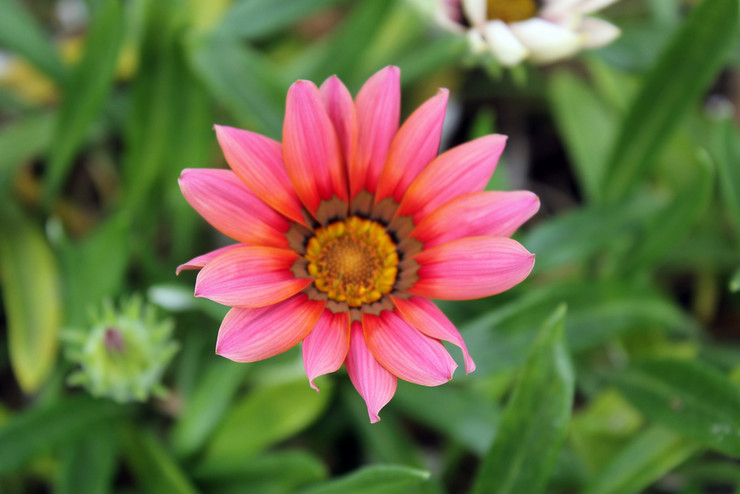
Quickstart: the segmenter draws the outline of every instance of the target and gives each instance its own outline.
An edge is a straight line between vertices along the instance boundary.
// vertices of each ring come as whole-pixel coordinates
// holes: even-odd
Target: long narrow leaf
[[[28,394],[37,391],[51,372],[57,357],[58,337],[62,320],[62,305],[61,282],[56,259],[41,230],[10,204],[4,204],[0,217],[0,266],[3,300],[8,319],[9,347],[11,366],[21,388]]]
[[[49,169],[45,179],[46,199],[51,200],[60,188],[68,173],[74,157],[85,138],[90,125],[102,108],[113,81],[119,51],[123,37],[123,16],[120,2],[116,0],[106,0],[93,20],[85,45],[85,52],[81,61],[74,69],[65,88],[49,158]]]
[[[301,494],[342,494],[346,493],[361,494],[402,494],[406,493],[415,486],[425,481],[430,477],[428,472],[403,466],[391,465],[379,465],[364,468],[341,478],[301,491]]]
[[[47,36],[32,16],[15,0],[1,0],[0,5],[0,45],[22,56],[59,84],[63,83],[66,77],[66,69],[62,63],[58,53]]]
[[[627,114],[610,155],[605,193],[610,201],[616,201],[624,197],[628,190],[645,174],[683,116],[694,106],[702,92],[716,76],[736,38],[738,19],[738,0],[704,0],[695,9],[661,55],[651,71]]]
[[[0,430],[0,475],[9,473],[21,467],[37,455],[53,447],[71,443],[87,433],[94,426],[129,413],[129,409],[107,400],[96,400],[86,396],[59,400],[49,406],[31,409],[7,422]]]
[[[127,462],[138,482],[140,489],[136,491],[143,491],[152,494],[166,493],[171,494],[194,494],[198,492],[192,484],[183,469],[177,464],[154,434],[146,430],[139,430],[130,426],[123,429],[122,440]]]
[[[702,363],[676,360],[659,360],[644,362],[614,376],[614,382],[635,407],[649,418],[703,445],[734,456],[740,456],[740,389],[718,371]]]
[[[476,494],[509,494],[522,493],[535,494],[543,491],[565,435],[570,418],[574,391],[574,374],[564,341],[564,329],[565,307],[561,306],[546,323],[532,349],[520,380],[504,413],[497,436],[478,472],[472,492]]]
[[[696,444],[668,430],[658,427],[653,427],[636,435],[634,439],[598,474],[588,484],[585,494],[635,494],[643,491],[643,489],[662,477],[700,449]]]

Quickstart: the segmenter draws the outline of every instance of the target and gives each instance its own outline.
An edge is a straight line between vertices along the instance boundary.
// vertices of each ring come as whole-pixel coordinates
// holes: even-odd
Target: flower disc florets
[[[328,294],[329,299],[346,303],[351,307],[359,307],[364,303],[368,304],[376,301],[392,290],[398,270],[398,257],[395,244],[382,225],[377,222],[354,216],[344,221],[338,221],[316,231],[314,236],[309,240],[305,257],[308,262],[308,271],[315,279],[314,283],[317,289]]]

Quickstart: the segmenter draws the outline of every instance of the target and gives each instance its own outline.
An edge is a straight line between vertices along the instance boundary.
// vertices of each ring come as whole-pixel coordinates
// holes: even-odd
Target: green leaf
[[[740,158],[740,132],[734,122],[732,114],[726,116],[710,128],[711,153],[717,164],[718,168],[720,191],[730,215],[734,222],[736,234],[740,235],[740,167],[736,166]]]
[[[103,299],[118,296],[122,290],[130,253],[131,223],[128,217],[119,214],[108,219],[85,237],[76,241],[65,236],[59,243],[60,260],[64,275],[65,293],[66,325],[73,327],[82,327],[89,323],[90,308],[98,309]],[[106,276],[101,276],[101,272],[105,272]]]
[[[237,40],[220,37],[210,37],[205,39],[194,41],[188,46],[189,60],[193,71],[204,83],[213,95],[237,120],[240,125],[273,137],[281,136],[285,93],[290,81],[283,81],[275,67],[271,66],[268,60],[258,52],[247,48]]]
[[[738,21],[738,0],[704,0],[694,10],[672,39],[651,70],[624,120],[610,155],[606,182],[608,186],[605,190],[608,200],[615,202],[622,198],[653,164],[654,160],[682,118],[696,103],[701,94],[716,76],[735,40]]]
[[[430,475],[427,471],[396,465],[377,465],[363,468],[341,478],[303,490],[300,494],[343,494],[347,493],[360,494],[404,494],[411,488],[419,485],[428,480]]]
[[[269,384],[255,389],[240,401],[230,408],[227,415],[212,435],[197,471],[198,475],[204,477],[212,477],[239,469],[242,460],[263,450],[271,445],[294,435],[309,425],[321,414],[328,403],[331,393],[330,381],[324,381],[319,394],[309,387],[305,379]]]
[[[4,126],[0,130],[0,147],[3,151],[0,155],[0,196],[6,196],[11,188],[17,170],[24,164],[34,157],[40,155],[50,144],[55,116],[49,112],[26,116]]]
[[[734,273],[731,278],[729,285],[729,287],[730,291],[735,292],[736,292],[740,291],[740,268],[738,268]]]
[[[576,76],[569,72],[560,70],[549,79],[548,94],[550,103],[558,129],[564,141],[581,189],[591,202],[601,203],[607,153],[610,145],[614,138],[615,128],[615,113],[611,112],[590,88]]]
[[[697,445],[677,434],[659,427],[653,427],[636,435],[613,459],[606,467],[589,482],[585,490],[585,494],[627,494],[638,493],[673,469],[700,449]]]
[[[104,494],[111,492],[113,479],[116,468],[117,443],[109,424],[101,424],[89,428],[87,434],[77,443],[71,446],[64,457],[60,467],[60,476],[58,484],[58,494]]]
[[[121,439],[128,465],[142,490],[151,494],[193,494],[198,492],[180,466],[174,460],[158,439],[152,432],[131,425],[123,429]]]
[[[657,360],[637,364],[614,376],[614,382],[635,407],[646,416],[686,437],[713,449],[740,457],[740,390],[725,376],[710,366],[697,362],[674,360]]]
[[[479,369],[470,377],[475,379],[522,365],[542,321],[559,303],[564,302],[568,305],[568,317],[565,323],[568,347],[573,352],[580,352],[594,348],[622,335],[654,327],[666,332],[684,335],[696,334],[700,328],[697,323],[670,299],[653,288],[636,283],[627,283],[610,280],[602,282],[586,282],[576,279],[547,285],[525,293],[477,318],[459,325]]]
[[[7,421],[0,430],[0,475],[8,474],[25,465],[29,460],[53,447],[71,443],[89,432],[90,428],[107,422],[128,413],[129,409],[107,400],[95,400],[85,395],[74,398],[66,398],[44,407],[35,407]]]
[[[635,226],[644,221],[646,216],[658,209],[656,198],[648,196],[633,196],[615,206],[594,205],[563,214],[534,228],[525,237],[522,243],[531,251],[537,254],[536,271],[558,268],[571,263],[582,263],[589,260],[596,255],[602,255],[632,242]]]
[[[11,51],[18,53],[59,84],[65,80],[66,70],[60,59],[59,55],[46,34],[31,15],[15,0],[3,0],[0,4],[0,45]]]
[[[224,359],[219,359],[212,362],[203,373],[192,394],[185,405],[184,410],[172,430],[172,445],[179,455],[186,456],[192,455],[203,445],[225,414],[239,387],[243,382],[249,366]]]
[[[327,478],[328,473],[326,467],[320,459],[313,455],[302,451],[282,451],[252,458],[245,460],[239,470],[218,477],[209,482],[207,492],[260,493],[294,493],[302,487],[319,482]]]
[[[182,111],[181,90],[191,87],[179,42],[174,33],[180,12],[174,7],[180,2],[169,1],[145,2],[142,25],[141,55],[138,73],[130,92],[131,101],[125,125],[125,150],[123,160],[123,179],[126,193],[125,208],[132,217],[151,217],[145,210],[150,192],[166,166],[178,166],[172,162],[178,125],[190,126],[181,122],[187,113]]]
[[[57,123],[49,154],[49,163],[48,172],[45,177],[45,194],[47,200],[51,200],[57,193],[66,178],[75,156],[87,134],[89,127],[100,111],[112,86],[119,51],[123,38],[123,13],[119,0],[106,0],[97,10],[90,27],[85,43],[85,51],[79,64],[73,69],[68,82],[65,86]]]
[[[635,251],[629,253],[621,264],[622,268],[627,271],[641,267],[648,267],[652,263],[659,262],[664,258],[664,254],[673,248],[684,237],[700,218],[707,208],[711,200],[715,181],[714,165],[708,154],[703,150],[698,150],[696,159],[698,166],[698,170],[685,186],[675,192],[672,199],[648,220],[644,227],[644,234],[641,241],[637,243]]]
[[[478,454],[482,455],[489,449],[500,420],[501,413],[496,404],[473,387],[449,385],[443,387],[431,388],[403,383],[399,383],[399,388],[394,399],[395,405],[420,422],[436,429]]]
[[[340,74],[344,83],[352,87],[356,83],[362,82],[347,79],[350,74],[355,75],[354,71],[357,67],[357,62],[367,50],[369,43],[365,40],[370,40],[375,37],[389,11],[392,4],[391,0],[377,0],[370,2],[358,2],[353,4],[353,8],[340,25],[324,40],[320,40],[305,51],[303,56],[297,58],[296,63],[299,67],[290,71],[298,77],[307,72],[310,74],[309,80],[320,81],[334,74]]]
[[[368,419],[367,406],[352,385],[345,381],[341,389],[342,417],[348,417],[351,421],[351,425],[362,440],[363,449],[368,457],[379,463],[396,463],[414,467],[423,467],[424,459],[417,448],[414,440],[407,429],[392,412],[393,402],[383,410],[382,420],[372,425]]]
[[[279,30],[288,26],[293,23],[310,15],[315,11],[337,2],[339,0],[238,0],[233,6],[223,17],[223,22],[216,28],[216,32],[220,35],[232,37],[241,37],[251,39],[257,39],[274,33]]]
[[[476,494],[523,493],[533,494],[543,492],[564,438],[570,418],[574,391],[574,374],[564,341],[565,306],[560,306],[545,324],[532,348],[520,379],[507,406],[494,442],[479,469],[472,492]]]
[[[9,354],[12,368],[18,382],[25,393],[32,393],[37,391],[52,371],[57,358],[58,338],[62,317],[62,305],[61,282],[56,259],[41,230],[36,227],[31,219],[25,217],[10,204],[5,204],[0,215],[0,231],[13,233],[0,235],[0,277],[4,304],[8,319]]]
[[[590,471],[601,470],[606,464],[612,460],[616,452],[622,449],[625,445],[644,425],[644,418],[620,393],[613,388],[606,388],[591,399],[586,406],[579,409],[572,419],[569,429],[569,441],[583,463],[588,466]]]

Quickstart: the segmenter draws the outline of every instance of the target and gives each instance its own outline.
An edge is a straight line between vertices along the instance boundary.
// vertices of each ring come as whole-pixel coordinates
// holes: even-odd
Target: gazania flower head
[[[609,44],[621,34],[618,28],[607,22],[589,15],[615,2],[615,0],[438,0],[438,18],[442,25],[453,31],[467,33],[474,51],[491,53],[502,65],[513,66],[528,58],[536,63],[547,63],[570,57],[583,48],[594,48]]]
[[[240,363],[269,358],[302,342],[303,360],[311,387],[316,377],[346,367],[352,383],[365,400],[372,423],[379,420],[378,412],[393,396],[398,378],[431,387],[449,381],[457,365],[440,341],[449,341],[462,349],[467,373],[476,369],[460,334],[430,298],[462,300],[499,294],[524,280],[534,265],[534,256],[509,236],[540,207],[537,196],[529,192],[483,192],[507,140],[501,135],[487,135],[437,156],[448,94],[443,88],[417,110],[399,127],[400,101],[400,70],[390,66],[370,77],[354,99],[338,77],[329,77],[319,89],[309,81],[296,81],[288,91],[282,143],[245,130],[216,126],[217,136],[231,170],[185,169],[179,180],[185,198],[211,225],[238,242],[193,259],[177,269],[199,269],[194,294],[232,307],[220,327],[215,352]]]

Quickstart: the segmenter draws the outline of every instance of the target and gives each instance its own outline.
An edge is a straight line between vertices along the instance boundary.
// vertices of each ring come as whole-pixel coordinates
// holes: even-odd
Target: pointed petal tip
[[[318,393],[316,394],[320,394],[320,390],[318,386],[315,383],[314,379],[310,378],[309,379],[309,384],[312,389],[313,389]]]
[[[371,424],[373,424],[379,422],[381,419],[377,413],[368,412]]]

